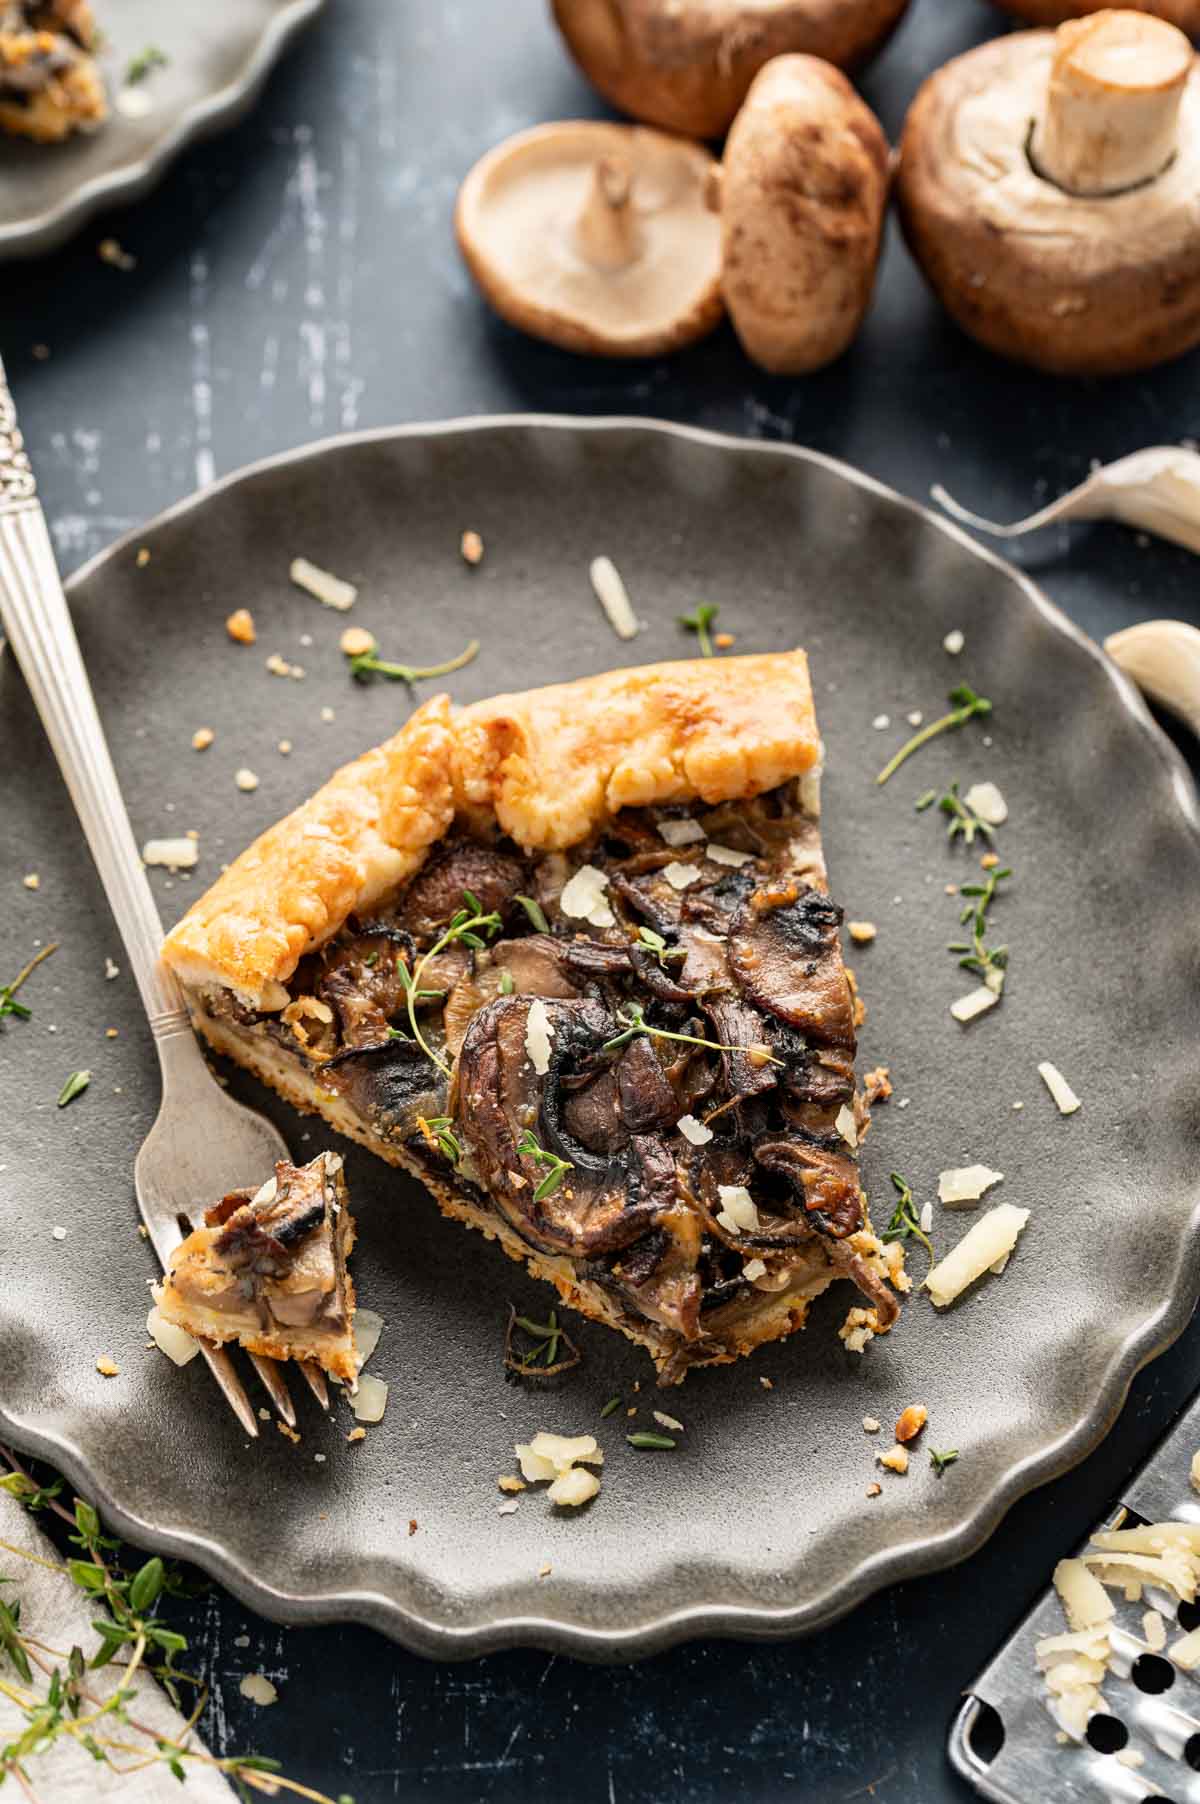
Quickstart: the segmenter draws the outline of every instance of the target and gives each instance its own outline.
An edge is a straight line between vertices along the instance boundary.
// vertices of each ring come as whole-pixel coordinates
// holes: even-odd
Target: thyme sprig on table
[[[617,1018],[624,1030],[603,1043],[601,1050],[605,1052],[614,1051],[639,1036],[675,1041],[725,1052],[740,1052],[761,1057],[762,1062],[782,1066],[784,1062],[770,1054],[765,1045],[742,1046],[713,1041],[706,1038],[656,1027],[646,1021],[643,1008],[639,1003],[632,1002],[617,1011]]]
[[[638,944],[653,954],[661,966],[665,966],[668,962],[682,962],[687,956],[684,948],[670,947],[663,936],[649,927],[641,926],[638,933]]]
[[[707,604],[698,605],[692,614],[679,615],[678,624],[697,635],[701,655],[711,659],[715,654],[710,628],[717,618],[720,611],[719,605]]]
[[[131,86],[140,83],[156,69],[166,67],[170,60],[165,52],[157,45],[149,44],[130,59],[125,72],[125,84]]]
[[[397,971],[405,991],[407,1016],[412,1038],[426,1056],[447,1079],[451,1076],[451,1068],[427,1042],[417,1018],[417,1004],[420,1000],[440,995],[442,991],[421,989],[422,979],[431,961],[451,944],[460,943],[479,951],[501,930],[502,920],[497,911],[483,912],[481,902],[469,891],[463,891],[464,905],[455,913],[446,929],[410,971],[402,959],[398,960]],[[404,1037],[392,1028],[389,1032],[393,1037]]]
[[[960,915],[960,924],[971,923],[972,937],[970,942],[950,942],[947,950],[960,954],[959,966],[977,973],[985,985],[998,995],[1003,991],[1009,956],[1007,946],[988,948],[984,940],[988,929],[988,912],[998,893],[998,885],[1013,874],[1009,867],[997,866],[990,870],[984,883],[962,884],[960,894],[970,899]]]
[[[564,1181],[567,1172],[574,1169],[573,1163],[563,1159],[541,1145],[531,1130],[526,1129],[517,1143],[517,1152],[530,1159],[547,1174],[538,1183],[533,1193],[533,1201],[537,1203],[552,1195]]]
[[[383,661],[374,650],[351,657],[349,666],[351,675],[360,680],[370,680],[374,675],[412,685],[418,681],[447,675],[466,666],[478,655],[480,645],[478,640],[472,640],[459,655],[442,663],[426,667]]]
[[[953,1449],[942,1452],[930,1448],[930,1463],[939,1478],[949,1465],[956,1462],[960,1457],[957,1449]]]
[[[64,1653],[48,1645],[25,1619],[17,1596],[0,1601],[0,1694],[18,1710],[24,1726],[0,1750],[0,1785],[11,1777],[28,1804],[46,1804],[47,1795],[36,1791],[36,1763],[58,1744],[70,1741],[117,1774],[161,1765],[179,1781],[186,1781],[188,1766],[207,1766],[229,1778],[246,1804],[252,1795],[277,1797],[285,1793],[313,1804],[335,1804],[331,1797],[283,1776],[277,1761],[253,1754],[217,1758],[195,1744],[191,1734],[209,1702],[207,1687],[175,1664],[189,1644],[158,1614],[162,1599],[183,1594],[188,1583],[176,1569],[154,1556],[132,1570],[120,1562],[120,1543],[104,1533],[93,1506],[76,1497],[72,1511],[59,1501],[63,1481],[39,1483],[10,1450],[0,1447],[0,1487],[32,1511],[49,1511],[72,1530],[69,1540],[80,1552],[62,1563],[2,1542],[7,1555],[44,1567],[85,1593],[100,1613],[92,1622],[100,1643],[89,1663],[78,1645]],[[151,1671],[181,1710],[180,1687],[192,1687],[196,1699],[177,1740],[133,1714],[132,1681],[139,1670]],[[112,1665],[118,1680],[113,1688],[91,1676]],[[341,1794],[336,1804],[353,1804],[348,1794]],[[7,1575],[0,1583],[10,1587],[17,1582]]]
[[[946,834],[951,842],[960,837],[967,847],[972,846],[977,836],[981,835],[990,843],[993,838],[993,827],[980,816],[959,795],[956,781],[941,798],[938,804],[939,810],[950,818]]]
[[[911,1187],[899,1173],[891,1172],[890,1179],[899,1199],[887,1227],[879,1237],[886,1243],[916,1238],[924,1246],[931,1260],[935,1257],[931,1241],[921,1227]]]
[[[551,1310],[544,1324],[517,1313],[511,1304],[505,1343],[505,1367],[519,1376],[551,1377],[581,1364],[582,1354],[558,1323],[556,1310]],[[530,1340],[529,1346],[518,1346],[517,1341],[518,1331]],[[560,1358],[560,1348],[566,1350]]]
[[[959,729],[974,717],[988,714],[993,710],[991,701],[976,694],[968,684],[962,684],[949,691],[948,699],[952,704],[951,711],[920,729],[901,747],[885,765],[876,778],[877,784],[882,785],[919,749],[936,737],[946,732]]]
[[[21,1020],[31,1019],[32,1010],[25,1004],[15,1001],[16,995],[35,969],[58,949],[57,943],[50,943],[39,951],[23,968],[11,982],[0,987],[0,1018],[10,1015]]]

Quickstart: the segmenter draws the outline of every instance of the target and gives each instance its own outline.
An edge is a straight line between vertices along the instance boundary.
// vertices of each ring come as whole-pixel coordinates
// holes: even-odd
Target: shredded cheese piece
[[[592,559],[589,570],[592,587],[609,623],[618,637],[623,640],[630,640],[638,634],[639,626],[625,584],[612,561],[606,555]]]
[[[996,1005],[1000,995],[986,984],[982,984],[950,1004],[950,1011],[953,1017],[961,1023],[967,1023]]]
[[[573,919],[585,919],[596,925],[611,925],[613,920],[605,894],[609,881],[606,873],[591,864],[585,864],[576,871],[564,886],[560,896],[560,906],[564,914]],[[605,913],[609,918],[605,921],[594,920],[596,913]]]
[[[290,579],[297,586],[303,589],[324,605],[338,611],[348,611],[357,599],[358,590],[355,586],[301,557],[292,560],[289,570]]]
[[[164,866],[172,870],[191,869],[198,863],[199,847],[197,841],[186,837],[147,840],[142,849],[143,862],[149,866]]]
[[[948,1255],[930,1270],[924,1282],[936,1307],[944,1307],[954,1300],[999,1260],[1010,1254],[1029,1218],[1029,1211],[1010,1204],[1000,1204],[987,1212]]]
[[[754,854],[711,842],[707,847],[705,856],[710,860],[721,865],[739,868],[753,859]]]
[[[156,1303],[147,1316],[147,1330],[157,1347],[178,1366],[185,1366],[201,1351],[199,1342],[185,1330],[163,1317]]]
[[[578,1508],[596,1496],[600,1489],[600,1479],[592,1472],[581,1466],[576,1466],[563,1473],[550,1484],[547,1494],[550,1501],[557,1506]]]
[[[710,1143],[714,1137],[713,1131],[690,1113],[679,1118],[676,1125],[680,1133],[693,1145],[698,1147]]]
[[[679,819],[668,819],[659,822],[657,831],[667,846],[677,848],[686,844],[704,840],[706,836],[704,830],[696,820],[687,817]]]
[[[1003,1173],[981,1164],[976,1164],[968,1167],[947,1169],[939,1174],[938,1199],[944,1205],[953,1206],[964,1203],[972,1203],[980,1200],[986,1191],[1003,1180]]]
[[[661,873],[665,880],[677,891],[682,891],[699,880],[702,874],[699,866],[675,861],[666,866]]]
[[[1062,1602],[1068,1623],[1073,1632],[1092,1630],[1108,1622],[1114,1614],[1114,1605],[1101,1583],[1080,1559],[1063,1559],[1056,1565],[1053,1576],[1054,1586]]]
[[[384,1325],[383,1318],[370,1309],[358,1308],[355,1313],[352,1330],[354,1343],[360,1370],[375,1351],[381,1336]]]
[[[528,1007],[525,1041],[525,1050],[537,1075],[545,1075],[549,1067],[553,1030],[542,998],[535,998]]]
[[[1070,1115],[1079,1109],[1081,1105],[1080,1100],[1057,1067],[1047,1060],[1038,1065],[1037,1069],[1061,1114]]]
[[[993,782],[982,782],[971,785],[963,798],[965,806],[977,815],[986,825],[995,826],[1003,824],[1008,819],[1008,808],[1004,796]]]
[[[848,1105],[842,1105],[835,1120],[835,1126],[838,1133],[852,1149],[856,1149],[858,1145],[858,1136],[857,1127],[853,1111]]]
[[[354,1415],[359,1422],[374,1423],[380,1421],[385,1413],[388,1395],[388,1386],[386,1382],[370,1374],[359,1379],[357,1387],[352,1399]]]
[[[743,1232],[756,1232],[760,1226],[757,1208],[746,1186],[718,1185],[718,1193],[721,1206],[716,1217],[717,1221],[732,1234]]]

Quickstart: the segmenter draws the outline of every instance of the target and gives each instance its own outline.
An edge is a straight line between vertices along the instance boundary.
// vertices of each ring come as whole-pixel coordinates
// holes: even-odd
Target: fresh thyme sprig
[[[313,1804],[335,1804],[329,1796],[283,1776],[276,1761],[255,1754],[217,1758],[195,1744],[191,1734],[209,1702],[207,1688],[175,1664],[176,1655],[186,1652],[187,1639],[162,1622],[155,1608],[161,1599],[182,1591],[180,1578],[156,1556],[129,1571],[118,1563],[119,1542],[104,1534],[95,1511],[85,1500],[75,1499],[73,1512],[58,1501],[62,1481],[40,1485],[11,1452],[0,1446],[3,1488],[32,1510],[48,1509],[74,1531],[69,1538],[81,1554],[61,1564],[6,1542],[5,1553],[53,1571],[88,1595],[102,1612],[91,1624],[100,1638],[98,1651],[89,1664],[78,1645],[60,1655],[24,1621],[19,1598],[0,1601],[0,1693],[19,1713],[24,1725],[11,1741],[0,1743],[0,1784],[11,1777],[29,1804],[39,1804],[33,1764],[59,1743],[69,1741],[117,1774],[162,1764],[178,1781],[186,1778],[187,1765],[207,1767],[229,1778],[246,1804],[252,1793],[273,1797],[285,1793]],[[159,1679],[179,1709],[181,1684],[195,1688],[196,1700],[177,1740],[132,1714],[132,1680],[142,1667]],[[110,1691],[90,1675],[112,1662],[121,1649],[129,1650]],[[2,1675],[6,1664],[16,1673],[18,1684]],[[354,1804],[345,1793],[335,1803]]]
[[[764,1045],[742,1046],[713,1041],[706,1038],[656,1027],[647,1022],[641,1005],[633,1001],[624,1009],[616,1012],[624,1030],[603,1043],[601,1050],[607,1053],[616,1050],[640,1035],[695,1045],[724,1052],[739,1052],[760,1056],[762,1062],[783,1066],[784,1061],[774,1057]]]
[[[943,1453],[930,1448],[930,1463],[936,1474],[940,1477],[948,1466],[959,1459],[959,1453],[957,1449],[948,1450]]]
[[[28,1006],[15,1000],[16,993],[28,979],[36,967],[58,950],[57,943],[50,943],[36,954],[9,984],[0,987],[0,1018],[9,1015],[21,1020],[28,1020],[33,1012]]]
[[[433,666],[421,667],[381,660],[375,650],[354,656],[350,660],[350,672],[355,679],[364,680],[379,676],[411,685],[421,680],[447,675],[464,667],[476,657],[480,648],[478,640],[472,640],[463,651],[454,658]]]
[[[453,1118],[449,1116],[439,1116],[427,1118],[418,1115],[417,1122],[422,1135],[431,1147],[436,1146],[453,1166],[457,1167],[463,1155],[463,1149],[453,1130]]]
[[[165,52],[156,45],[148,45],[131,59],[125,73],[125,81],[127,85],[136,85],[145,79],[153,70],[167,66],[169,59]]]
[[[559,1157],[547,1149],[542,1147],[531,1130],[526,1129],[518,1142],[517,1151],[524,1156],[531,1158],[536,1165],[547,1172],[533,1192],[533,1202],[540,1202],[555,1192],[564,1180],[566,1173],[574,1168],[573,1163]]]
[[[646,926],[639,927],[638,940],[641,946],[654,954],[660,965],[665,967],[666,963],[682,961],[686,958],[686,949],[669,947],[663,936]]]
[[[940,734],[960,728],[973,717],[989,714],[993,708],[990,700],[977,695],[969,685],[963,683],[951,690],[947,699],[953,704],[951,711],[920,729],[893,756],[879,773],[876,780],[879,785],[885,784],[912,754]]]
[[[406,1007],[411,1036],[427,1057],[445,1077],[450,1078],[452,1068],[430,1046],[423,1033],[417,1018],[417,1002],[443,993],[439,991],[422,990],[421,980],[431,961],[450,944],[461,943],[477,950],[485,948],[486,937],[493,937],[502,929],[501,915],[495,911],[484,913],[478,900],[469,892],[463,892],[466,905],[456,912],[445,931],[415,965],[411,973],[401,959],[396,968],[406,994]]]
[[[914,1237],[921,1242],[932,1260],[934,1256],[932,1243],[921,1227],[911,1187],[899,1173],[891,1172],[890,1177],[898,1196],[897,1204],[888,1225],[880,1237],[884,1242],[901,1241]]]
[[[952,842],[960,837],[968,848],[973,845],[977,835],[981,835],[990,843],[993,838],[993,827],[976,813],[959,795],[956,781],[941,798],[938,804],[940,811],[949,817],[947,836]]]
[[[691,615],[684,614],[678,617],[679,624],[697,635],[701,655],[709,659],[715,655],[710,629],[720,612],[719,605],[707,604],[700,604]]]
[[[552,1376],[572,1368],[582,1362],[582,1354],[559,1324],[556,1310],[550,1310],[547,1322],[541,1323],[521,1315],[511,1306],[505,1344],[505,1364],[507,1369],[521,1376]],[[517,1345],[517,1330],[530,1339],[531,1344],[525,1348]],[[564,1356],[560,1357],[560,1347],[566,1350]]]
[[[972,924],[972,941],[949,943],[948,950],[960,954],[959,965],[978,974],[985,985],[998,996],[1003,990],[1008,963],[1008,949],[1005,945],[989,949],[984,942],[988,927],[988,912],[998,893],[998,885],[1012,875],[1011,868],[998,866],[989,871],[985,883],[962,884],[960,893],[969,900],[960,917],[961,925]]]

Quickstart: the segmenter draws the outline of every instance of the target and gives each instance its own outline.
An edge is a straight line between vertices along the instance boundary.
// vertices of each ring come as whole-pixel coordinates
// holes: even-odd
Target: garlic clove
[[[1112,519],[1171,540],[1200,553],[1200,453],[1176,446],[1151,447],[1096,469],[1086,481],[1045,507],[1013,524],[995,523],[964,508],[939,484],[932,486],[931,497],[956,521],[1001,538],[1014,538],[1060,521]]]
[[[1200,737],[1200,629],[1175,619],[1142,622],[1109,636],[1104,642],[1105,651],[1150,699],[1182,719],[1196,736]]]

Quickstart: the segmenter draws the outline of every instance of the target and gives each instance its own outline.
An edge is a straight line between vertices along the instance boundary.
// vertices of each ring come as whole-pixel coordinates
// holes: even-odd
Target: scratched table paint
[[[774,381],[750,369],[727,333],[671,362],[605,367],[522,341],[487,315],[458,264],[449,223],[456,183],[478,153],[512,130],[544,118],[602,112],[560,50],[540,0],[337,1],[276,74],[258,111],[238,131],[188,155],[142,207],[115,215],[49,263],[0,270],[0,337],[64,569],[216,473],[325,433],[404,420],[513,409],[650,413],[750,435],[806,442],[846,458],[919,498],[939,478],[968,503],[998,516],[1017,516],[1085,474],[1089,461],[1200,430],[1200,360],[1108,386],[1068,386],[994,364],[942,322],[897,241],[889,244],[877,305],[861,341],[837,368],[805,382]],[[964,1797],[941,1752],[957,1696],[1044,1582],[1055,1554],[1079,1540],[1197,1381],[1200,1332],[1196,1328],[1143,1376],[1110,1439],[1078,1472],[1021,1503],[985,1550],[958,1571],[895,1589],[821,1636],[787,1646],[692,1645],[633,1668],[596,1669],[527,1651],[460,1666],[429,1666],[361,1630],[287,1631],[255,1619],[219,1591],[191,1608],[191,1633],[214,1694],[205,1729],[219,1752],[250,1746],[282,1758],[293,1777],[369,1804],[388,1799],[525,1800],[562,1791],[578,1804],[719,1804],[874,1798],[923,1804]],[[1047,535],[1016,553],[1088,630],[1098,635],[1152,613],[1200,620],[1195,561],[1181,551],[1105,529]],[[916,0],[909,21],[864,86],[893,134],[921,74],[998,26],[985,0]],[[279,1704],[263,1712],[239,1696],[237,1680],[262,1670],[279,1685]],[[124,273],[97,260],[95,242],[113,233],[138,262]]]

